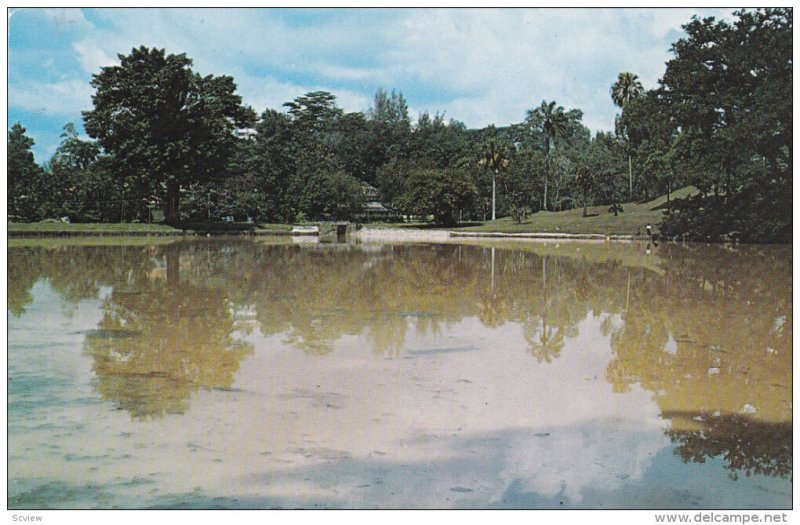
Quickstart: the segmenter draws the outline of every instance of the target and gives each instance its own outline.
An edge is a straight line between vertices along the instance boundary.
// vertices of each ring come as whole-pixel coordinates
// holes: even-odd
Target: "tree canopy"
[[[40,198],[42,191],[43,176],[42,169],[35,163],[33,153],[31,149],[35,141],[27,135],[27,130],[19,123],[15,123],[8,133],[7,146],[7,163],[8,213],[10,217],[19,220],[35,220],[40,214]]]
[[[132,50],[129,55],[119,55],[120,64],[102,68],[100,73],[93,76],[91,84],[96,91],[92,98],[94,109],[83,112],[84,124],[88,134],[97,140],[104,150],[113,155],[123,175],[136,178],[143,177],[155,182],[154,193],[164,193],[164,213],[168,224],[179,224],[178,210],[181,188],[212,178],[221,172],[234,150],[233,129],[253,123],[252,113],[241,105],[241,97],[235,94],[235,84],[231,76],[203,76],[191,70],[192,62],[185,54],[167,55],[165,50],[142,47]]]
[[[336,95],[323,89],[305,93],[277,108],[264,108],[259,117],[241,102],[233,77],[198,74],[188,56],[140,46],[92,77],[93,108],[83,113],[83,124],[91,140],[81,138],[76,127],[68,123],[54,156],[43,166],[36,166],[31,153],[33,140],[20,123],[8,130],[9,219],[25,221],[67,217],[74,221],[109,221],[152,220],[154,207],[160,206],[169,224],[231,217],[269,222],[312,220],[359,220],[366,217],[368,201],[381,201],[385,221],[433,216],[439,222],[486,220],[510,215],[520,221],[527,213],[609,204],[619,212],[620,203],[668,194],[661,231],[665,236],[709,240],[790,241],[792,228],[792,9],[737,10],[733,22],[694,17],[684,26],[685,36],[674,43],[664,75],[654,88],[645,90],[635,73],[623,71],[608,89],[620,111],[613,130],[592,132],[583,125],[580,108],[566,109],[555,100],[543,101],[508,126],[473,129],[443,113],[424,110],[413,120],[403,92],[378,87],[370,106],[364,112],[348,112],[339,107]],[[675,201],[669,197],[674,190],[690,185],[698,190],[695,196]],[[439,192],[450,181],[457,186]]]

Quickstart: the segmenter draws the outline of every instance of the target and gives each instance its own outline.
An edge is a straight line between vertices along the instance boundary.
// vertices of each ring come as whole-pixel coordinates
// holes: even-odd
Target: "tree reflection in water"
[[[704,463],[708,457],[721,457],[725,460],[732,479],[738,479],[741,472],[748,477],[754,474],[792,478],[792,424],[788,422],[762,422],[747,415],[733,414],[724,415],[710,414],[665,413],[661,416],[671,419],[674,423],[666,433],[677,446],[674,452],[686,462]]]
[[[702,462],[707,457],[723,457],[734,479],[741,472],[786,476],[791,474],[791,274],[785,249],[770,247],[743,247],[735,249],[717,246],[695,252],[687,247],[667,246],[662,253],[662,275],[639,271],[635,272],[630,307],[624,322],[611,334],[614,357],[607,369],[607,378],[619,392],[638,384],[652,392],[670,426],[667,433],[678,446],[676,452],[686,461]]]
[[[186,411],[191,394],[201,388],[230,388],[241,363],[255,349],[241,340],[248,329],[282,337],[286,343],[311,355],[332,354],[343,335],[362,335],[377,355],[401,355],[408,333],[435,333],[467,317],[475,317],[490,329],[509,323],[518,323],[530,353],[545,366],[559,358],[568,340],[577,336],[579,324],[589,316],[601,319],[601,344],[610,339],[612,356],[605,377],[620,394],[636,386],[651,392],[668,424],[667,433],[677,444],[677,452],[688,462],[711,456],[725,457],[733,476],[740,471],[782,476],[791,474],[791,343],[791,247],[661,246],[648,254],[641,245],[600,243],[455,245],[299,246],[243,240],[212,240],[156,246],[46,247],[9,248],[9,312],[22,316],[35,283],[45,278],[67,303],[98,296],[103,286],[114,289],[103,301],[103,317],[97,333],[86,338],[86,350],[94,357],[98,392],[138,418]]]
[[[180,281],[180,243],[161,248],[165,265],[126,283],[127,290],[115,290],[102,303],[103,316],[97,333],[86,338],[86,352],[93,356],[97,390],[103,398],[114,402],[118,408],[129,411],[134,418],[154,418],[169,413],[182,413],[186,411],[190,394],[200,388],[230,388],[242,359],[253,352],[253,346],[232,337],[235,328],[230,301],[215,290]]]

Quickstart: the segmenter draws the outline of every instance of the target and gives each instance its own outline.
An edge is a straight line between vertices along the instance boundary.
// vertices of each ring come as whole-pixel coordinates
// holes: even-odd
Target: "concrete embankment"
[[[353,233],[354,238],[366,242],[442,242],[447,241],[450,237],[450,232],[442,230],[433,230],[411,229],[389,228],[384,229],[378,228],[363,228]]]
[[[441,242],[462,239],[507,239],[564,240],[623,241],[637,240],[636,236],[626,235],[582,234],[554,233],[512,233],[430,230],[423,230],[391,228],[383,229],[363,228],[354,234],[356,238],[362,241],[418,242]]]
[[[633,235],[616,235],[594,234],[580,234],[535,232],[527,233],[511,233],[489,232],[456,232],[454,231],[449,234],[454,238],[500,238],[523,239],[541,239],[574,240],[637,240],[637,237]]]
[[[374,228],[364,227],[357,230],[350,225],[345,228],[349,237],[364,242],[444,242],[465,239],[505,239],[620,241],[646,240],[645,236],[590,234],[550,233],[542,232],[514,233],[463,231],[453,231],[434,229],[390,228]],[[69,237],[132,236],[138,237],[147,236],[161,237],[223,235],[317,237],[336,235],[337,231],[328,226],[325,232],[318,226],[296,226],[291,229],[241,229],[243,230],[205,228],[186,230],[141,230],[137,231],[121,230],[84,230],[80,229],[70,230],[11,230],[7,232],[8,238]]]

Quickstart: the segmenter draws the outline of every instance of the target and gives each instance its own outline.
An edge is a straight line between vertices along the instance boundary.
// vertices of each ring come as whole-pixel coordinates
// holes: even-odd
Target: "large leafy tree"
[[[175,55],[142,46],[127,55],[118,55],[121,64],[102,68],[92,79],[94,109],[83,113],[85,127],[89,135],[97,140],[107,152],[111,153],[122,168],[121,173],[154,181],[158,198],[163,198],[166,223],[176,225],[180,222],[178,211],[181,189],[219,175],[235,148],[234,128],[252,125],[254,118],[253,111],[243,107],[232,76],[202,76],[192,71],[192,61],[183,54]]]
[[[673,166],[675,147],[679,135],[679,131],[674,119],[670,115],[668,106],[663,102],[663,92],[659,90],[650,90],[644,95],[627,104],[618,122],[624,130],[629,153],[635,158],[642,169],[634,184],[634,191],[638,194],[642,194],[645,200],[666,191],[668,195],[671,187],[683,182],[682,171]]]
[[[629,103],[639,98],[645,93],[642,85],[638,78],[638,76],[630,72],[621,72],[618,76],[617,81],[611,86],[611,95],[612,99],[617,106],[624,110]],[[632,164],[630,146],[628,146],[629,182],[629,197],[633,197],[633,185]],[[624,136],[624,131],[620,131]]]
[[[619,175],[624,172],[624,159],[619,155],[614,135],[610,132],[598,132],[592,139],[584,161],[591,172],[592,180],[590,198],[595,204],[618,204],[623,201],[627,189],[623,179]]]
[[[335,129],[337,121],[343,114],[342,109],[336,106],[336,96],[326,91],[316,91],[297,97],[292,101],[284,104],[288,111],[292,122],[293,142],[297,149],[303,149],[323,147],[332,150],[332,145],[326,140]]]
[[[466,126],[461,122],[454,119],[446,120],[444,114],[435,113],[433,117],[427,112],[423,112],[419,116],[410,140],[410,149],[412,158],[421,161],[431,162],[439,168],[454,167],[465,162],[470,155]]]
[[[245,144],[240,156],[235,157],[242,172],[249,172],[257,181],[256,187],[263,197],[263,203],[259,215],[262,219],[287,222],[294,220],[295,211],[289,194],[291,181],[295,171],[297,156],[291,147],[293,134],[291,120],[286,114],[273,110],[266,110],[262,114],[257,126],[258,134],[254,142]]]
[[[95,142],[81,139],[73,123],[68,123],[63,127],[62,140],[50,161],[50,176],[53,180],[52,184],[60,187],[59,198],[52,203],[51,209],[59,216],[67,216],[73,221],[83,222],[89,220],[97,222],[103,221],[98,210],[114,197],[102,175],[102,170],[93,170],[94,165],[97,161],[100,153],[100,146]]]
[[[435,222],[442,225],[451,226],[456,224],[462,212],[471,208],[477,193],[473,180],[466,170],[450,168],[448,169],[417,169],[411,172],[405,184],[405,190],[400,200],[401,208],[413,214],[425,217],[432,214]]]
[[[366,116],[371,136],[369,141],[372,164],[372,168],[366,180],[373,182],[377,168],[393,159],[406,157],[408,153],[411,134],[411,122],[408,111],[408,105],[401,92],[397,92],[393,90],[389,93],[383,89],[378,89],[375,94],[373,104],[368,111]]]
[[[7,170],[8,214],[11,219],[29,221],[41,219],[41,208],[43,175],[42,170],[35,162],[31,149],[34,144],[34,140],[26,134],[27,130],[19,123],[15,123],[9,131],[7,142]]]
[[[365,143],[366,121],[361,113],[345,113],[336,104],[336,96],[326,91],[315,91],[306,94],[284,104],[288,111],[289,122],[288,149],[292,159],[289,189],[286,195],[295,214],[293,219],[321,219],[334,220],[351,219],[362,208],[364,196],[360,183],[356,176],[363,177],[365,172],[365,155],[362,147]]]
[[[565,111],[564,106],[557,106],[555,101],[548,102],[542,101],[541,105],[528,111],[526,121],[530,127],[542,137],[545,156],[545,168],[543,202],[543,209],[547,211],[548,184],[551,168],[551,153],[557,139],[568,137],[578,121],[582,118],[582,113],[578,110]]]
[[[731,234],[742,240],[791,240],[792,216],[792,80],[793,66],[792,43],[793,21],[791,8],[738,11],[734,23],[707,18],[694,18],[683,27],[688,35],[673,45],[674,58],[669,61],[661,85],[662,97],[681,132],[675,157],[688,172],[691,182],[707,195],[698,197],[688,208],[668,223],[670,233],[689,233],[692,237],[713,238]]]

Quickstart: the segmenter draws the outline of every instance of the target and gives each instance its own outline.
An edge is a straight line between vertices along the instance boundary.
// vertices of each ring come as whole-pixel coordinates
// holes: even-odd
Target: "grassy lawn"
[[[458,231],[469,231],[511,233],[557,233],[623,235],[645,234],[645,225],[651,224],[655,233],[658,224],[663,218],[663,211],[666,207],[666,195],[644,203],[623,203],[624,212],[616,216],[608,211],[609,205],[588,207],[588,217],[582,217],[583,209],[581,208],[558,212],[541,211],[529,216],[520,224],[508,217],[486,222],[479,226],[460,227]],[[670,199],[681,199],[697,192],[696,188],[688,187],[672,193]]]
[[[93,234],[109,233],[118,235],[127,233],[138,234],[179,234],[184,230],[161,224],[149,223],[65,223],[49,221],[32,223],[7,223],[8,233],[55,234],[78,234],[82,233]],[[291,231],[292,225],[285,224],[257,224],[235,223],[198,223],[185,225],[187,230],[208,230],[237,232],[243,230]]]
[[[178,232],[179,230],[166,225],[146,223],[87,223],[83,224],[54,222],[46,221],[47,222],[25,223],[7,223],[8,231],[13,232],[47,233],[68,232],[72,233],[87,232],[111,232],[116,233],[133,232],[137,233],[144,232],[160,233],[171,232]]]

